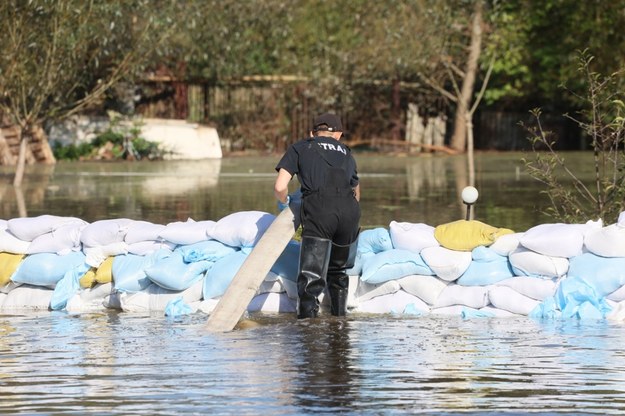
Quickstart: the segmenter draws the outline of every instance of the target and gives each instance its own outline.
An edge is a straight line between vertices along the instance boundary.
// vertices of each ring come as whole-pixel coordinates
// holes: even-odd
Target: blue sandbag
[[[206,274],[203,285],[203,299],[206,300],[219,297],[223,295],[227,288],[249,254],[244,249],[233,253],[222,258],[213,264],[213,266]]]
[[[84,264],[86,257],[82,250],[64,255],[60,255],[53,253],[40,253],[29,255],[23,260],[11,277],[12,282],[54,288],[59,281],[63,278],[66,272]]]
[[[216,240],[205,240],[207,241],[202,241],[192,244],[180,246],[175,249],[174,252],[179,252],[182,256],[185,262],[189,263],[199,261],[206,260],[214,262],[225,256],[239,250],[238,248],[226,245]]]
[[[364,261],[362,270],[361,281],[373,284],[383,283],[390,280],[395,280],[410,275],[434,275],[434,273],[424,261],[419,253],[401,249],[393,249],[381,252],[369,257]]]
[[[472,256],[473,260],[465,272],[457,279],[456,284],[464,286],[486,286],[515,276],[507,256],[502,256],[498,254],[493,250],[488,247],[483,246],[479,246],[472,250]]]
[[[117,291],[123,292],[134,293],[141,291],[148,287],[152,282],[146,275],[145,270],[159,260],[172,254],[170,250],[161,249],[151,254],[143,256],[131,254],[119,255],[114,257],[112,267],[112,272],[114,287]]]
[[[296,282],[298,273],[300,248],[300,243],[296,241],[290,241],[287,245],[270,270],[270,271],[283,278]]]
[[[625,285],[625,258],[609,258],[603,257],[590,253],[586,253],[571,258],[567,275],[567,279],[574,277],[578,278],[587,283],[594,291],[598,297],[604,297]]]
[[[65,308],[69,299],[81,290],[80,283],[80,279],[91,267],[85,263],[82,264],[77,266],[72,269],[67,271],[63,277],[56,285],[50,301],[50,308],[53,310],[61,310]]]
[[[364,253],[372,253],[376,254],[385,251],[393,249],[392,241],[389,230],[381,227],[378,228],[365,230],[360,233],[358,239],[357,252]]]
[[[144,269],[146,275],[152,282],[165,289],[175,291],[182,291],[187,289],[204,277],[205,272],[210,269],[214,263],[207,260],[202,260],[191,262],[186,262],[181,252],[174,251],[169,256],[158,259],[151,265]]]
[[[180,316],[189,314],[193,312],[192,308],[184,302],[182,297],[178,297],[168,302],[165,308],[165,316],[172,317]]]

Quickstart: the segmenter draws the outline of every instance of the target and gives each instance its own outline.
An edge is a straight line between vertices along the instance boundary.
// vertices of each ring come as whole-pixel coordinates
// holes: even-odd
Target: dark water
[[[567,320],[537,321],[527,318],[396,317],[351,314],[348,318],[298,322],[292,314],[253,316],[239,329],[222,335],[205,332],[206,314],[172,317],[113,312],[72,314],[60,312],[0,315],[0,414],[100,414],[104,415],[155,414],[382,414],[625,414],[625,325],[616,322]],[[29,216],[44,214],[75,216],[91,221],[119,216],[161,223],[188,219],[216,219],[239,210],[276,211],[272,193],[275,158],[237,158],[218,161],[117,164],[61,164],[49,169],[31,168],[22,196],[6,184],[2,187],[0,213],[3,219],[18,216],[17,203],[21,196]],[[463,218],[465,210],[457,195],[467,183],[463,157],[386,158],[363,155],[358,159],[362,176],[364,227],[387,226],[391,220],[437,224]],[[479,155],[475,180],[481,196],[475,207],[476,218],[489,224],[522,230],[547,220],[540,212],[546,203],[537,184],[523,173],[520,155]],[[10,184],[9,173],[1,178]]]

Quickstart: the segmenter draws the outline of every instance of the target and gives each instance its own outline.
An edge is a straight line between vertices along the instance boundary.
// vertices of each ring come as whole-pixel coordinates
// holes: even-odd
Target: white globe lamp
[[[461,196],[463,201],[467,206],[466,220],[468,221],[470,218],[470,211],[471,205],[477,201],[479,194],[476,188],[472,186],[466,186],[462,191]]]

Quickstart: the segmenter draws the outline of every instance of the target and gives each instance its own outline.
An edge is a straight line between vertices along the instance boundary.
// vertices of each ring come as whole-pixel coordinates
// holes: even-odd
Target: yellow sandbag
[[[96,282],[96,269],[92,267],[79,279],[80,286],[83,288],[90,288],[94,286]]]
[[[435,228],[434,235],[440,245],[448,249],[459,251],[470,251],[479,246],[490,246],[500,236],[506,234],[513,233],[513,231],[508,229],[494,227],[475,220],[468,221],[466,220],[459,220],[457,221],[440,225]]]
[[[13,274],[25,256],[22,254],[16,254],[4,252],[0,252],[0,286],[4,286],[10,282],[10,279]]]
[[[113,281],[112,274],[112,268],[114,256],[109,256],[97,269],[95,277],[97,283],[109,283]]]

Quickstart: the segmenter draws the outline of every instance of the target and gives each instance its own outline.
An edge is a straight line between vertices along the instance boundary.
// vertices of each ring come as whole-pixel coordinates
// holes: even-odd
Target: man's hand
[[[283,211],[285,209],[289,207],[290,201],[291,199],[289,195],[287,195],[286,200],[286,202],[281,202],[283,201],[278,200],[277,205],[279,211]]]

